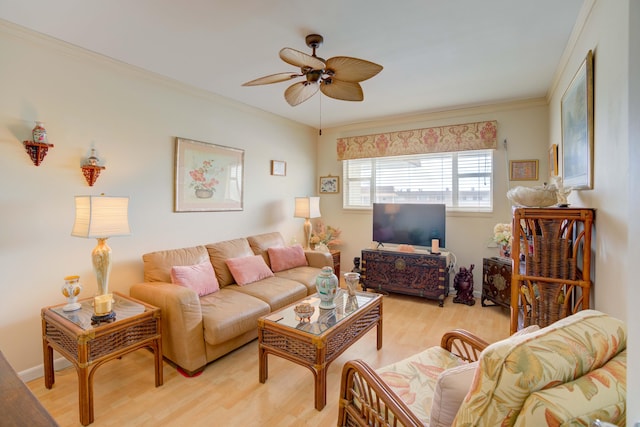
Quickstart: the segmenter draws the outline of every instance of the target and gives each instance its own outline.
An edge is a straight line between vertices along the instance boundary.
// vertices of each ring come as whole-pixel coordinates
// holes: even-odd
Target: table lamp
[[[320,197],[295,197],[295,208],[294,217],[299,218],[305,218],[304,229],[304,237],[305,249],[310,249],[311,225],[310,218],[317,218],[321,216],[319,205],[320,201]]]
[[[111,249],[106,242],[109,237],[131,235],[128,220],[128,197],[113,197],[101,195],[102,196],[75,196],[75,220],[71,235],[77,237],[96,238],[98,242],[92,253],[92,261],[98,284],[98,296],[107,295],[109,276],[111,268]]]

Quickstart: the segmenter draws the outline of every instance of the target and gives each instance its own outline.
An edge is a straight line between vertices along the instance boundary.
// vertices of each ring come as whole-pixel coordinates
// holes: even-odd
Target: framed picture
[[[553,177],[558,175],[558,145],[553,143],[549,150],[548,154],[549,170],[549,177]]]
[[[569,186],[575,189],[593,189],[593,144],[594,140],[593,107],[593,54],[591,49],[561,99],[561,118],[563,165],[563,182],[565,186]]]
[[[213,211],[237,211],[243,209],[243,174],[244,150],[181,138],[177,137],[175,147],[175,212]]]
[[[538,160],[515,160],[510,162],[510,180],[515,181],[534,181],[538,180]]]
[[[339,193],[339,177],[329,175],[331,176],[326,176],[320,177],[319,191],[321,194],[332,193]]]
[[[271,163],[271,175],[282,176],[286,176],[286,161],[272,160]]]

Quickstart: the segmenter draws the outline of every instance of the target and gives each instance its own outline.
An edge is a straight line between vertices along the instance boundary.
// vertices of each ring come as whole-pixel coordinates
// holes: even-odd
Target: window
[[[445,203],[448,210],[457,210],[477,212],[492,211],[492,192],[493,170],[492,150],[457,152],[345,160],[343,162],[343,174],[344,180],[343,205],[345,209],[371,208],[373,203]]]

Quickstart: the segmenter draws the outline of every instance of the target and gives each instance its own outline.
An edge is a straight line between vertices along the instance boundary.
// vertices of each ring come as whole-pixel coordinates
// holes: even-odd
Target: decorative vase
[[[500,257],[506,258],[510,258],[511,254],[511,250],[510,245],[506,244],[500,244],[499,247],[500,253]]]
[[[67,299],[67,304],[63,307],[63,311],[67,312],[77,310],[81,308],[81,304],[77,302],[78,296],[82,288],[81,284],[79,282],[79,276],[76,275],[72,276],[66,276],[64,279],[65,283],[62,287],[62,293]]]
[[[330,266],[324,266],[322,269],[320,274],[315,278],[316,288],[321,301],[318,308],[325,309],[332,309],[336,307],[334,300],[338,286],[339,281],[337,277],[333,272],[333,268]]]
[[[48,143],[47,133],[44,127],[43,128],[43,123],[39,121],[36,121],[36,125],[33,129],[32,131],[33,141],[37,143]]]
[[[347,272],[349,273],[344,273],[345,283],[346,281],[349,296],[355,296],[356,294],[357,285],[359,284],[360,274],[355,272]]]
[[[205,198],[211,198],[213,195],[213,190],[209,189],[196,189],[195,192],[196,197],[204,199]]]

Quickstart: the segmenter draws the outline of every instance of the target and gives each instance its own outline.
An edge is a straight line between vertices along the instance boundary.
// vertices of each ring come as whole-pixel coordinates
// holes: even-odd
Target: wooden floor
[[[327,406],[321,411],[314,410],[313,375],[308,369],[274,356],[269,356],[269,377],[265,385],[258,382],[258,352],[256,340],[211,363],[199,377],[184,378],[168,363],[164,363],[164,386],[154,388],[153,354],[149,351],[141,350],[107,363],[96,371],[94,383],[94,395],[95,427],[106,426],[257,426],[268,427],[335,426],[337,422],[337,406],[342,365],[348,360],[360,358],[377,368],[405,358],[430,346],[439,345],[440,337],[445,331],[456,328],[464,328],[491,342],[507,337],[509,330],[509,315],[507,310],[500,307],[481,307],[479,300],[472,307],[453,303],[450,295],[441,309],[436,302],[402,295],[389,295],[383,299],[383,348],[376,352],[376,334],[374,329],[345,351],[328,369]],[[72,367],[56,372],[55,386],[50,390],[45,389],[43,377],[26,384],[61,426],[79,426],[77,379],[76,371]]]

